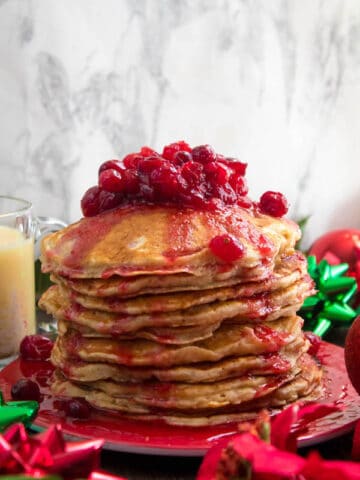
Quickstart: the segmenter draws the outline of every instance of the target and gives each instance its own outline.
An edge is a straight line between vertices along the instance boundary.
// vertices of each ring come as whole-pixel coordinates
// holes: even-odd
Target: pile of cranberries
[[[265,192],[257,206],[247,197],[248,189],[245,177],[247,164],[234,159],[217,154],[210,145],[203,145],[191,148],[184,140],[165,146],[161,154],[148,147],[142,147],[140,152],[127,155],[121,160],[109,160],[101,165],[99,171],[98,185],[87,190],[81,201],[81,205],[84,216],[89,217],[120,206],[136,204],[158,204],[173,205],[203,209],[214,209],[224,205],[237,204],[245,208],[258,207],[261,212],[275,216],[282,216],[287,212],[288,206],[285,198],[281,193],[273,192]]]
[[[24,337],[20,345],[20,355],[22,360],[27,361],[39,361],[44,362],[49,360],[53,346],[53,342],[47,337],[39,335],[31,335]],[[17,401],[30,400],[34,400],[38,402],[42,401],[44,396],[41,392],[39,385],[45,386],[52,375],[52,368],[43,370],[44,374],[50,378],[43,378],[39,377],[37,382],[29,378],[21,378],[12,386],[11,391],[12,399]],[[58,410],[62,411],[66,416],[83,419],[90,417],[92,409],[89,403],[84,399],[75,397],[68,399],[59,399],[54,402],[54,407]],[[42,369],[38,369],[39,374]]]

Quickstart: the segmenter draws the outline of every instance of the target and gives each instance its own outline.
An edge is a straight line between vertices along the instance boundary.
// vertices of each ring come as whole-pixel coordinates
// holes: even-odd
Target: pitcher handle
[[[53,217],[39,216],[35,220],[35,236],[34,234],[35,242],[35,259],[39,258],[40,254],[40,240],[46,235],[57,231],[64,228],[69,224],[59,219]]]

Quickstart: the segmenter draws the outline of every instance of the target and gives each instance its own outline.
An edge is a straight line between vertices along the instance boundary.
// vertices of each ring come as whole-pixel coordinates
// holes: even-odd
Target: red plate
[[[46,383],[51,365],[47,362],[35,362],[16,360],[0,372],[0,386],[6,399],[10,400],[10,386],[20,378],[25,377],[31,378],[39,383],[46,398],[41,404],[39,413],[33,425],[38,431],[54,423],[61,424],[64,432],[69,436],[80,438],[103,438],[106,442],[105,446],[109,449],[128,452],[163,455],[202,456],[219,438],[236,433],[236,424],[227,424],[218,426],[202,427],[181,427],[169,426],[161,422],[145,422],[123,419],[119,415],[94,411],[89,419],[79,420],[65,418],[62,413],[53,408],[53,399],[50,395]],[[348,378],[344,362],[343,349],[337,346],[323,342],[320,348],[318,356],[324,367],[324,379],[325,393],[322,402],[335,402],[343,406],[343,410],[339,412],[309,424],[307,432],[299,440],[299,446],[306,446],[327,440],[351,431],[356,421],[360,416],[360,397],[352,387]]]

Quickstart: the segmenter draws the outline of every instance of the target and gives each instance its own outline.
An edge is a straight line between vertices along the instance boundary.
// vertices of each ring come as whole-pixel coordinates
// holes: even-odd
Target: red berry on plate
[[[112,169],[117,170],[121,172],[124,171],[124,166],[122,162],[119,160],[113,159],[105,162],[100,166],[98,174],[100,175],[103,171],[110,169]]]
[[[360,348],[360,315],[354,321],[351,326],[347,334],[345,342],[345,361],[347,372],[352,384],[357,392],[360,394],[360,354],[359,356]]]
[[[23,378],[19,380],[12,386],[11,391],[11,395],[14,400],[22,401],[23,400],[34,400],[39,402],[41,398],[39,386],[34,382],[32,380]]]
[[[191,153],[192,153],[193,159],[196,162],[203,163],[215,162],[217,157],[215,152],[213,148],[209,145],[202,145],[194,148]]]
[[[321,342],[321,338],[317,335],[312,332],[306,331],[304,334],[306,338],[310,343],[310,346],[308,352],[311,355],[315,356],[317,353],[320,347]]]
[[[213,254],[225,262],[231,263],[243,257],[245,253],[245,248],[243,244],[238,240],[231,235],[227,234],[223,234],[214,237],[210,242],[209,247]]]
[[[124,173],[118,170],[112,169],[108,169],[101,172],[99,178],[99,185],[100,189],[113,193],[118,193],[123,191],[125,187]]]
[[[259,204],[260,210],[263,213],[275,217],[281,217],[287,213],[288,209],[288,203],[286,198],[283,194],[279,192],[267,191],[261,196]]]
[[[28,335],[23,338],[20,345],[20,354],[23,359],[28,360],[49,360],[53,346],[53,342],[48,338],[44,336],[40,335]]]
[[[57,400],[54,406],[60,410],[64,411],[67,416],[75,418],[84,419],[89,418],[91,413],[92,409],[91,405],[84,399],[79,397],[73,397],[75,398]]]

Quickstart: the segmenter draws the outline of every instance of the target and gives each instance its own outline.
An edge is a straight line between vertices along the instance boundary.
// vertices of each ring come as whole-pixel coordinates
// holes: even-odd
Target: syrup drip
[[[285,341],[286,334],[280,333],[266,325],[256,325],[254,328],[254,334],[263,342],[269,346],[269,350],[275,348],[278,350],[280,347],[284,345]]]

